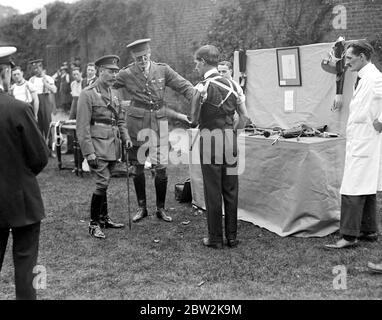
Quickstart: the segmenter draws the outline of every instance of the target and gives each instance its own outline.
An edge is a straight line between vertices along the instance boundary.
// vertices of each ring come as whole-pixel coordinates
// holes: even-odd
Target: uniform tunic
[[[164,100],[165,88],[169,87],[184,96],[191,102],[194,91],[192,84],[178,74],[170,67],[166,64],[153,62],[151,60],[149,72],[146,78],[141,70],[134,64],[130,65],[126,68],[121,70],[117,76],[116,88],[121,88],[123,96],[125,100],[131,100],[131,106],[127,111],[126,121],[132,141],[135,146],[141,145],[143,142],[137,141],[137,137],[140,130],[150,128],[159,135],[160,121],[167,121],[167,116],[174,116],[175,112],[165,107]]]
[[[200,83],[197,87],[203,94],[194,96],[192,108],[199,116],[198,116],[201,133],[200,148],[200,157],[206,203],[208,231],[210,242],[216,244],[221,243],[223,239],[222,220],[222,200],[224,201],[225,223],[225,237],[229,240],[235,240],[237,235],[238,178],[236,173],[237,141],[236,134],[233,129],[233,116],[238,107],[237,90],[233,83],[219,75],[215,68],[205,74],[205,80]],[[221,139],[211,139],[211,132],[221,133]],[[227,88],[231,88],[232,94]]]
[[[119,105],[118,92],[113,89],[107,89],[102,86],[98,79],[95,83],[82,90],[79,97],[76,123],[77,135],[82,152],[85,157],[91,154],[95,153],[98,158],[107,161],[117,161],[121,156],[121,147],[120,138],[124,143],[128,134],[125,125],[125,110]]]

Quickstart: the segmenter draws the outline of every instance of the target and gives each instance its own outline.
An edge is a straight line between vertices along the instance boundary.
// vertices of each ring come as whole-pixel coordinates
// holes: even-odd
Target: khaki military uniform
[[[91,154],[96,154],[99,164],[98,168],[93,170],[97,175],[96,183],[97,187],[96,193],[101,194],[105,192],[108,186],[111,174],[110,173],[117,160],[121,158],[122,154],[122,146],[121,142],[125,143],[128,133],[125,124],[125,111],[120,104],[117,90],[113,89],[106,89],[97,81],[83,90],[79,96],[76,127],[78,138],[82,153],[86,157]]]
[[[150,61],[150,68],[147,76],[143,73],[135,63],[121,70],[117,76],[115,87],[119,89],[124,100],[131,100],[131,105],[126,112],[126,122],[132,142],[134,146],[129,152],[129,159],[134,167],[134,182],[137,195],[138,201],[140,207],[146,207],[145,180],[143,169],[144,169],[145,156],[142,160],[137,157],[139,147],[145,142],[139,140],[138,134],[144,130],[151,129],[150,133],[156,137],[149,137],[150,141],[150,159],[154,166],[156,174],[155,181],[158,208],[164,208],[167,185],[167,179],[166,166],[163,160],[167,159],[168,131],[164,134],[161,129],[167,128],[167,123],[168,117],[176,117],[177,113],[167,108],[164,102],[165,88],[168,87],[181,94],[191,102],[194,92],[194,88],[192,84],[177,73],[167,64]]]

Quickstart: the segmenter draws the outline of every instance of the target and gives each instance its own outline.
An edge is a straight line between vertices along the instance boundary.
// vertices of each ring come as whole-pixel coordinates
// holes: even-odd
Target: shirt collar
[[[372,67],[372,63],[370,62],[364,66],[360,71],[359,69],[358,75],[361,79],[365,76]]]
[[[218,72],[217,68],[212,68],[214,69],[211,69],[204,74],[204,79],[206,79],[210,76],[215,73],[219,73]]]
[[[17,86],[21,86],[25,84],[26,82],[26,80],[24,79],[19,83],[15,82],[15,83]]]
[[[147,76],[149,74],[151,65],[151,61],[148,61],[148,64],[144,71],[144,74]]]

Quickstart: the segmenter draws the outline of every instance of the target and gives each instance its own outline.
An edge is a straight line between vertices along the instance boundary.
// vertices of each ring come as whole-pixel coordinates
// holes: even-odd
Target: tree
[[[300,45],[319,42],[329,27],[325,27],[325,23],[328,18],[334,5],[325,0],[282,0],[278,1],[262,0],[237,0],[232,3],[222,6],[206,38],[206,42],[213,44],[219,48],[222,53],[222,59],[228,60],[232,59],[233,51],[240,49],[251,49],[284,46]],[[270,34],[270,38],[263,35]]]
[[[259,13],[257,1],[249,0],[239,0],[221,7],[217,16],[207,36],[206,43],[214,45],[222,52],[222,59],[227,60],[231,59],[234,51],[240,48],[257,48],[262,47],[264,39],[257,34],[257,26],[263,21],[263,17]]]

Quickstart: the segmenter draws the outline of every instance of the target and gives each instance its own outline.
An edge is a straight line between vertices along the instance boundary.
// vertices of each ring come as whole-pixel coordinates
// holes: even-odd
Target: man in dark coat
[[[96,73],[97,73],[95,64],[93,63],[88,63],[87,66],[86,72],[86,76],[82,81],[82,89],[92,84],[97,80],[97,76]]]
[[[16,47],[0,47],[0,135],[1,139],[0,146],[0,264],[1,271],[10,230],[13,236],[13,256],[15,272],[16,299],[36,299],[36,291],[33,285],[33,270],[37,263],[40,228],[40,223],[44,216],[44,210],[42,198],[36,176],[46,165],[48,161],[48,151],[43,138],[37,126],[32,110],[28,104],[17,100],[6,93],[10,85],[11,69],[13,64],[10,59],[10,55],[16,52]]]
[[[224,216],[225,236],[228,247],[236,247],[238,243],[237,236],[238,181],[237,168],[237,135],[234,129],[234,113],[238,112],[242,118],[246,114],[245,105],[242,111],[239,110],[240,99],[237,88],[232,81],[221,76],[218,72],[219,52],[217,48],[211,45],[207,45],[198,49],[195,54],[195,68],[203,79],[196,87],[199,94],[195,94],[192,103],[192,117],[199,123],[200,133],[200,156],[206,204],[208,231],[208,237],[203,239],[203,245],[219,249],[223,247],[222,208],[224,202]],[[212,135],[215,138],[212,143]]]

